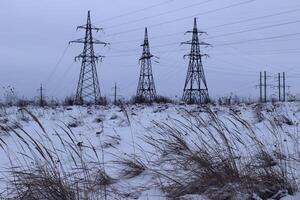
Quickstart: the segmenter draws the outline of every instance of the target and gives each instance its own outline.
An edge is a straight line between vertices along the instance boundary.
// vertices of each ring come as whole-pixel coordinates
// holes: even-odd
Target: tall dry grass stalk
[[[5,145],[1,146],[9,159],[10,165],[8,168],[9,176],[7,181],[9,186],[5,189],[6,199],[47,200],[89,200],[108,199],[111,194],[116,195],[113,187],[109,187],[116,181],[106,173],[101,159],[92,143],[87,144],[83,144],[66,124],[61,127],[60,134],[55,130],[56,141],[50,136],[37,117],[25,108],[23,111],[27,113],[37,123],[41,130],[40,132],[37,131],[35,136],[33,136],[21,127],[14,129],[6,130],[16,138],[14,150]],[[17,149],[18,151],[16,154],[12,152]]]
[[[256,195],[263,199],[271,198],[286,193],[292,194],[296,189],[296,181],[290,167],[293,159],[291,153],[283,150],[283,148],[277,149],[271,148],[266,144],[278,141],[278,134],[283,134],[284,131],[275,125],[268,132],[264,132],[264,137],[257,133],[250,123],[238,114],[234,112],[227,113],[225,117],[216,115],[210,108],[206,108],[204,113],[198,114],[187,111],[183,120],[173,119],[169,122],[161,123],[155,123],[156,128],[151,135],[145,137],[145,141],[153,147],[156,154],[156,163],[160,161],[160,167],[156,167],[156,172],[159,177],[157,183],[169,198],[176,198],[190,194],[204,194],[211,199],[250,199]]]
[[[13,149],[0,139],[0,148],[5,151],[9,161],[7,182],[8,186],[3,194],[5,199],[46,200],[87,200],[110,199],[129,199],[138,198],[141,192],[153,188],[147,188],[147,185],[138,186],[131,191],[124,187],[122,192],[114,185],[120,181],[122,185],[126,180],[138,178],[144,174],[151,176],[149,180],[155,180],[155,184],[171,199],[176,199],[188,194],[203,194],[212,200],[231,199],[250,199],[256,197],[263,199],[271,198],[278,199],[286,194],[291,194],[297,189],[295,172],[299,167],[299,149],[288,147],[289,141],[299,145],[298,133],[286,133],[285,125],[291,124],[289,119],[283,118],[284,123],[280,123],[263,119],[263,132],[252,125],[249,119],[245,119],[237,112],[233,110],[223,114],[217,114],[209,108],[201,108],[201,113],[184,110],[179,111],[183,117],[178,119],[172,118],[164,122],[153,122],[155,128],[147,129],[144,139],[153,149],[141,146],[135,141],[131,124],[127,110],[123,107],[122,109],[128,121],[131,131],[133,149],[135,154],[124,157],[113,155],[118,159],[110,164],[121,166],[120,178],[113,178],[107,173],[102,140],[99,135],[100,145],[100,151],[87,138],[83,143],[67,124],[60,125],[60,129],[50,134],[36,116],[27,109],[22,109],[41,129],[31,134],[20,126],[10,128],[6,126],[2,129],[11,135],[15,145]],[[142,151],[140,155],[135,155],[138,150]]]

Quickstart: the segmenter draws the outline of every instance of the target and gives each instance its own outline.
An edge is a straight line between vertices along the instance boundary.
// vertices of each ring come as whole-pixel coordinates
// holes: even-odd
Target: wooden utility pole
[[[278,73],[278,88],[279,92],[278,90],[279,96],[279,101],[281,101],[281,73]]]
[[[44,103],[43,94],[43,90],[44,90],[42,85],[41,83],[40,90],[40,106],[43,107],[44,107]]]
[[[283,72],[283,102],[287,101],[286,100],[286,81],[285,72]]]
[[[117,103],[117,83],[115,83],[114,90],[114,105],[118,104]]]
[[[264,71],[264,102],[267,102],[267,73],[268,72]]]
[[[259,84],[260,92],[260,101],[262,104],[263,100],[262,94],[263,96],[262,91],[262,72],[260,72],[260,86]]]

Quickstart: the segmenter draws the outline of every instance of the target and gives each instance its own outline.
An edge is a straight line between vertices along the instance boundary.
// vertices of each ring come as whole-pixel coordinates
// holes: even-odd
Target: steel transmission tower
[[[77,27],[77,29],[85,29],[85,36],[84,38],[72,41],[69,43],[80,43],[84,44],[84,48],[82,53],[79,56],[75,57],[75,61],[80,60],[82,61],[80,74],[78,83],[77,87],[76,98],[76,103],[79,104],[97,102],[101,96],[100,89],[97,72],[96,64],[100,59],[100,63],[104,57],[100,55],[95,55],[94,48],[94,44],[101,44],[107,47],[108,43],[102,42],[93,38],[93,30],[98,32],[101,28],[94,27],[91,23],[90,11],[88,11],[87,24]]]
[[[141,57],[140,60],[139,58],[141,70],[140,68],[140,74],[138,86],[137,91],[137,97],[143,98],[145,100],[151,102],[157,97],[152,70],[152,57],[156,57],[150,53],[148,34],[147,28],[145,28],[145,33],[144,42],[141,46],[143,47],[143,52]],[[156,62],[158,61],[153,61]]]
[[[187,33],[191,33],[193,34],[192,39],[191,41],[184,42],[181,44],[187,44],[191,45],[191,49],[190,54],[185,55],[184,58],[189,56],[189,64],[183,95],[183,101],[190,103],[204,104],[209,102],[209,96],[207,84],[203,67],[202,62],[202,58],[205,57],[209,56],[205,54],[201,54],[200,49],[200,45],[209,46],[209,44],[204,42],[199,41],[199,35],[200,35],[206,32],[203,32],[199,31],[197,27],[197,21],[195,17],[194,19],[194,27],[192,31],[185,32]]]

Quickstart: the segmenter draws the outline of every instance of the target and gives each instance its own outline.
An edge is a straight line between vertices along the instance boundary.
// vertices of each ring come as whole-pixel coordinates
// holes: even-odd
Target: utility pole
[[[43,107],[44,107],[43,91],[44,91],[42,84],[40,86],[40,106]]]
[[[286,100],[286,90],[287,86],[286,85],[286,76],[284,71],[281,75],[281,73],[278,73],[278,87],[277,85],[278,89],[279,97],[279,101],[285,102]]]
[[[84,44],[84,48],[82,53],[79,56],[75,57],[75,61],[80,60],[82,61],[80,74],[77,87],[76,98],[76,103],[81,104],[94,102],[95,104],[101,96],[100,89],[97,72],[96,64],[99,60],[101,63],[104,56],[99,55],[95,55],[94,48],[94,44],[101,44],[106,46],[110,43],[107,43],[94,39],[92,34],[94,30],[95,31],[104,30],[96,27],[91,24],[90,10],[88,14],[86,25],[78,26],[77,29],[81,29],[85,30],[85,36],[84,38],[72,41],[69,43],[79,43]]]
[[[189,58],[189,65],[185,83],[182,100],[188,103],[204,104],[209,102],[209,97],[208,88],[203,67],[202,62],[202,57],[209,57],[205,54],[201,54],[200,50],[200,46],[209,46],[209,44],[199,40],[199,35],[206,33],[199,30],[197,26],[197,20],[198,19],[194,18],[194,25],[193,30],[185,33],[192,33],[192,40],[180,44],[186,44],[191,45],[191,49],[190,53],[184,56]]]
[[[258,85],[259,89],[260,97],[259,99],[261,103],[263,102],[267,102],[267,88],[269,85],[267,83],[267,77],[268,79],[267,73],[265,70],[264,72],[260,72],[259,87]]]
[[[117,87],[117,83],[115,81],[114,87],[111,88],[111,89],[113,92],[113,94],[109,96],[113,96],[113,101],[114,105],[117,105],[118,101],[118,98],[122,97],[120,96],[122,95],[118,95],[118,90],[121,89]]]
[[[152,70],[152,59],[155,56],[150,53],[148,34],[147,28],[145,28],[145,31],[144,42],[141,46],[143,47],[143,52],[141,58],[139,59],[140,65],[140,73],[139,82],[138,84],[136,96],[150,102],[154,101],[157,96],[154,81]],[[154,62],[158,62],[156,61],[153,60]]]
[[[281,86],[282,88],[281,83],[281,73],[278,73],[278,89],[279,97],[279,101],[281,101]]]
[[[117,103],[117,85],[115,82],[114,91],[114,105],[118,104]]]
[[[283,102],[287,101],[286,100],[286,79],[285,72],[283,72]]]
[[[268,72],[264,71],[264,101],[266,104],[267,100],[267,73]]]
[[[260,101],[262,104],[263,100],[263,96],[262,91],[263,93],[262,88],[262,72],[260,72],[260,83],[259,87],[260,91]]]

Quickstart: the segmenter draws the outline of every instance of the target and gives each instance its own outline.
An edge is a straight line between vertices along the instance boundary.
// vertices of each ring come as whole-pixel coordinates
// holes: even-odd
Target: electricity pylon
[[[103,29],[92,26],[91,22],[90,11],[88,11],[87,24],[77,27],[77,29],[85,29],[85,38],[80,39],[69,42],[72,43],[80,43],[84,44],[84,48],[82,53],[79,56],[75,57],[75,61],[80,60],[82,61],[80,74],[78,83],[77,87],[76,98],[76,104],[90,103],[92,102],[96,103],[101,96],[100,89],[97,72],[96,64],[99,60],[101,63],[104,56],[99,55],[95,55],[94,48],[94,44],[101,44],[107,47],[108,43],[102,42],[93,38],[93,30],[98,31]]]
[[[183,57],[189,57],[189,64],[183,95],[183,101],[190,103],[202,104],[210,102],[209,101],[209,96],[207,84],[203,67],[202,63],[202,59],[204,56],[207,57],[209,56],[205,54],[201,54],[200,49],[200,45],[209,46],[209,44],[204,42],[199,41],[199,35],[201,35],[205,33],[206,32],[199,31],[197,27],[197,21],[195,17],[194,20],[194,27],[192,31],[185,32],[187,33],[191,33],[193,34],[192,39],[191,41],[184,42],[181,44],[187,44],[191,45],[191,52]]]
[[[150,53],[148,34],[147,28],[145,28],[145,33],[144,42],[141,46],[143,47],[143,52],[141,58],[139,59],[140,63],[140,74],[136,97],[137,95],[137,97],[147,101],[152,102],[156,97],[157,96],[153,77],[152,68],[152,57],[156,57]],[[158,61],[153,61],[156,62]]]

